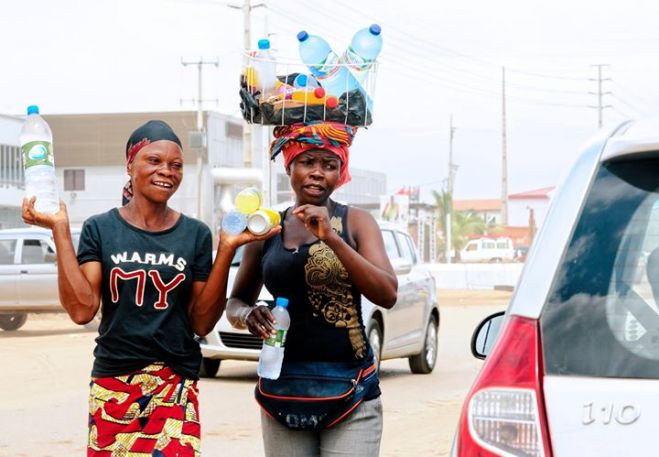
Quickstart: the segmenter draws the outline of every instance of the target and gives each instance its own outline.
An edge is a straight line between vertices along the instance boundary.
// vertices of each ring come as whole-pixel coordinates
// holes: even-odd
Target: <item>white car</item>
[[[488,262],[492,263],[511,262],[515,259],[515,251],[512,239],[508,237],[482,237],[468,241],[464,247],[460,252],[460,260],[463,262]]]
[[[514,295],[505,314],[490,316],[477,329],[472,340],[472,352],[486,361],[465,400],[451,456],[611,457],[657,455],[655,437],[659,416],[659,123],[629,122],[599,136],[586,147],[553,198],[547,217],[532,247]]]
[[[59,302],[55,246],[50,230],[34,227],[0,230],[0,328],[6,331],[18,330],[27,321],[27,313],[66,312]],[[76,250],[81,230],[74,227],[71,231]]]
[[[362,317],[367,329],[367,335],[376,355],[380,360],[403,357],[409,358],[410,369],[415,373],[430,373],[434,368],[437,356],[437,347],[440,316],[437,301],[435,280],[429,270],[421,264],[412,240],[408,234],[395,226],[384,223],[380,223],[387,253],[398,277],[398,300],[395,306],[390,310],[374,305],[362,296]],[[262,340],[246,331],[233,328],[224,314],[212,332],[200,340],[203,357],[201,376],[214,377],[217,373],[222,359],[258,361]],[[243,253],[241,248],[234,259],[229,278],[229,294]],[[258,299],[273,307],[273,299],[264,286]]]

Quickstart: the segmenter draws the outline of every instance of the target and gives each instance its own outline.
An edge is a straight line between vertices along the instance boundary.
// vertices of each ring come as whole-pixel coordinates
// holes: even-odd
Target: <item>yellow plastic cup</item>
[[[279,213],[269,208],[262,208],[249,215],[247,222],[247,229],[252,233],[256,235],[262,235],[266,233],[281,222],[281,218]]]
[[[235,201],[235,206],[237,210],[244,214],[250,214],[258,210],[261,205],[263,201],[262,194],[257,188],[253,187],[248,187],[237,194]]]

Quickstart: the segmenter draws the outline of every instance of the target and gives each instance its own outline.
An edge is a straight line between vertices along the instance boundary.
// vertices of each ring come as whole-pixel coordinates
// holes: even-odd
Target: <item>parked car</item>
[[[464,403],[451,455],[455,457],[480,456],[606,457],[654,455],[656,426],[659,420],[659,127],[656,123],[628,122],[594,139],[585,149],[556,193],[544,223],[531,249],[514,296],[505,314],[489,316],[476,330],[472,339],[472,352],[479,357],[487,357]]]
[[[438,335],[440,316],[437,300],[435,280],[430,272],[421,262],[409,234],[393,225],[380,223],[386,251],[396,272],[398,279],[398,300],[395,306],[389,310],[375,305],[362,296],[362,319],[366,326],[369,341],[378,359],[382,360],[403,357],[408,357],[410,369],[414,373],[431,373],[436,364]],[[213,331],[205,337],[200,339],[203,357],[202,376],[214,377],[218,372],[221,360],[239,360],[258,361],[262,340],[246,331],[233,328],[224,314]],[[241,247],[233,259],[228,288],[230,293],[243,252]],[[273,299],[263,286],[258,301],[273,307]]]
[[[0,230],[0,328],[6,331],[17,330],[25,324],[28,313],[57,312],[64,312],[58,298],[56,255],[55,245],[50,230],[33,227]],[[77,250],[80,233],[80,229],[72,229],[72,237]]]
[[[460,252],[460,259],[464,262],[489,262],[493,263],[506,262],[510,262],[514,260],[515,252],[512,239],[508,237],[483,237],[468,241],[464,247]]]

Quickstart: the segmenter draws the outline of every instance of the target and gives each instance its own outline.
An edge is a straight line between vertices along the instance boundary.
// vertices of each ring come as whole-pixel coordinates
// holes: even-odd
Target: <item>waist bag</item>
[[[375,363],[357,366],[353,364],[333,362],[288,362],[284,361],[280,376],[277,380],[260,378],[255,389],[256,400],[267,414],[292,430],[319,430],[332,427],[348,416],[378,385],[377,367]]]

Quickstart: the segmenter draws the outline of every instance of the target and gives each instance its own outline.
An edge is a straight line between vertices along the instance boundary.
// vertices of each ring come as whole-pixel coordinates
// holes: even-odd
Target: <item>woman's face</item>
[[[330,197],[340,177],[341,161],[334,153],[324,150],[319,149],[306,151],[293,160],[288,171],[291,181],[291,185],[300,203],[320,204]]]
[[[183,176],[183,157],[181,149],[176,143],[166,140],[160,140],[152,143],[140,149],[134,160],[127,167],[128,174],[131,178],[134,196],[140,194],[148,200],[158,203],[163,203],[168,201],[178,188]]]

